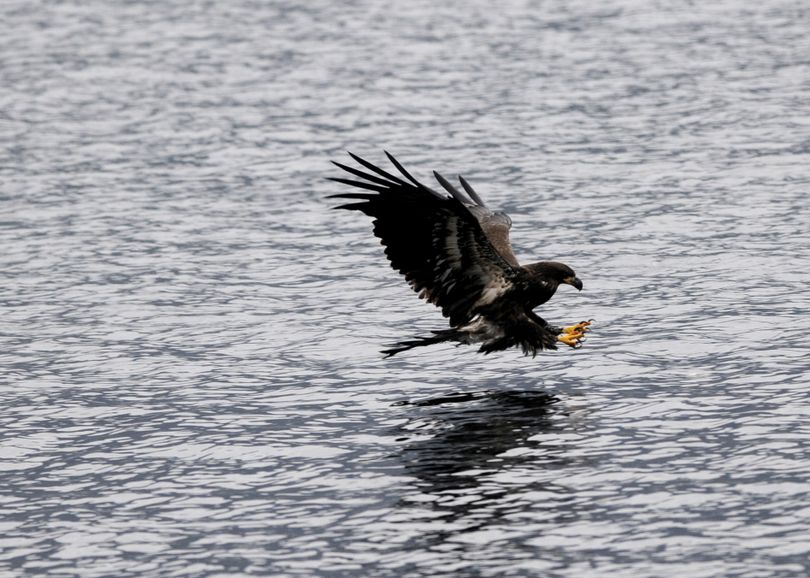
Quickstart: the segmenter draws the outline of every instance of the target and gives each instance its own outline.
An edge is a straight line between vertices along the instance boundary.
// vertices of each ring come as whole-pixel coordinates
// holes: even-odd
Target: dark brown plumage
[[[434,170],[437,181],[451,196],[441,194],[418,181],[391,155],[385,153],[402,176],[397,176],[353,154],[349,153],[365,170],[334,162],[337,166],[358,179],[331,177],[333,181],[359,188],[363,192],[349,192],[330,196],[352,201],[335,208],[361,211],[373,218],[374,234],[380,238],[392,267],[401,273],[420,297],[439,307],[450,322],[451,329],[434,331],[432,336],[401,342],[383,352],[390,356],[410,348],[448,341],[480,344],[479,352],[487,353],[516,346],[533,356],[542,349],[555,349],[558,341],[574,347],[579,346],[590,322],[566,328],[552,326],[532,311],[552,297],[560,284],[569,284],[581,290],[583,285],[569,266],[558,262],[547,261],[521,266],[513,253],[509,238],[511,220],[504,212],[491,212],[465,179],[458,177],[466,195]]]

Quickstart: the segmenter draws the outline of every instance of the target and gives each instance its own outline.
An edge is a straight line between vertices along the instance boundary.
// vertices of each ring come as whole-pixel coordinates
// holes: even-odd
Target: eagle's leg
[[[557,337],[557,341],[574,348],[580,347],[585,336],[585,335],[589,330],[592,320],[580,322],[574,325],[563,327]]]

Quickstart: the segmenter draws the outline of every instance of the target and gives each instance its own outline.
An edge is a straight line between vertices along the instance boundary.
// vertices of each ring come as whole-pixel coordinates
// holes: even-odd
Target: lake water
[[[801,1],[687,3],[583,0],[434,3],[418,0],[398,8],[380,2],[10,2],[0,5],[0,305],[0,574],[4,576],[213,577],[791,577],[810,574],[810,272],[810,9]],[[398,340],[445,326],[439,311],[419,301],[387,265],[363,215],[331,211],[325,196],[344,189],[325,180],[348,149],[383,164],[385,148],[427,182],[433,169],[466,176],[489,204],[511,213],[513,244],[522,263],[553,257],[573,266],[585,284],[583,293],[564,287],[540,313],[557,324],[596,319],[585,347],[524,358],[515,350],[482,357],[469,347],[434,346],[384,360],[378,351]]]

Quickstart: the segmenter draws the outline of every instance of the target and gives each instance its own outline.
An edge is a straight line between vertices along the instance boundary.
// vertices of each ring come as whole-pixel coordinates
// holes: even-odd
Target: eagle
[[[431,335],[400,342],[381,352],[389,357],[412,348],[446,342],[480,345],[478,351],[485,354],[518,346],[525,355],[536,356],[539,351],[556,349],[559,342],[575,349],[581,346],[593,320],[562,327],[551,325],[533,310],[548,301],[563,283],[582,291],[583,284],[571,267],[557,261],[542,261],[521,266],[513,252],[509,237],[512,221],[506,213],[489,209],[465,178],[457,177],[466,195],[437,172],[433,173],[437,181],[448,194],[442,194],[418,181],[389,152],[383,151],[400,175],[393,174],[354,154],[348,153],[363,169],[332,161],[338,167],[355,178],[327,177],[332,181],[360,189],[328,196],[351,201],[333,208],[359,211],[373,218],[373,233],[380,239],[391,266],[402,274],[419,297],[439,307],[451,328],[433,331]]]

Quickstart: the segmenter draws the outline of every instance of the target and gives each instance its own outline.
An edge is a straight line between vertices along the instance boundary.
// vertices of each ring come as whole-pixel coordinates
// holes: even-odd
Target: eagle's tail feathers
[[[381,351],[386,357],[391,357],[401,352],[417,347],[426,346],[449,341],[457,341],[461,337],[462,333],[454,329],[433,331],[434,336],[424,337],[419,337],[412,340],[401,341],[395,344],[391,348]]]

